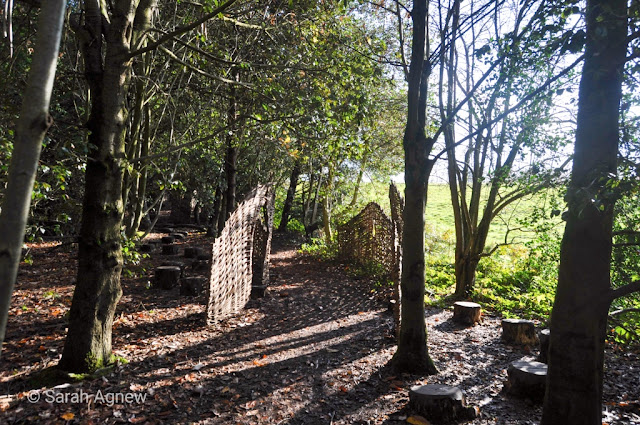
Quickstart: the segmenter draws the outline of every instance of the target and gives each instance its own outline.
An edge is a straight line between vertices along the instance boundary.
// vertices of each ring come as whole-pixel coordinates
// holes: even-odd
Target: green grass
[[[530,241],[535,235],[532,229],[523,228],[520,221],[529,217],[534,210],[548,201],[543,194],[535,194],[523,198],[508,206],[493,220],[487,240],[487,247],[491,247],[497,244],[505,242],[505,238],[510,243],[520,244]],[[427,202],[425,211],[426,233],[434,239],[438,237],[445,243],[455,244],[455,229],[451,199],[449,187],[445,184],[435,184],[431,183],[428,188]],[[360,199],[359,205],[363,206],[370,201],[376,201],[388,214],[389,210],[388,184],[384,183],[373,182],[363,184]],[[552,219],[554,224],[560,226],[562,223],[559,217]],[[397,184],[400,193],[404,195],[404,184]]]

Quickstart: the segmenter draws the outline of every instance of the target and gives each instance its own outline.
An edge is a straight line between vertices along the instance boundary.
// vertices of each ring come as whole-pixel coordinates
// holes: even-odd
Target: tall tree
[[[86,185],[79,242],[77,281],[69,317],[69,329],[60,363],[62,369],[70,371],[87,371],[101,366],[111,359],[111,332],[116,305],[121,295],[120,276],[122,267],[121,230],[123,215],[122,188],[125,164],[125,141],[128,114],[127,95],[134,57],[153,50],[175,37],[188,31],[217,16],[236,1],[229,0],[194,22],[178,28],[142,48],[143,41],[148,34],[152,14],[159,0],[117,0],[107,4],[95,0],[83,2],[82,22],[75,22],[76,31],[80,40],[86,78],[91,94],[91,109],[87,126],[90,131],[89,140],[91,146],[86,171]]]
[[[26,89],[23,96],[22,107],[17,125],[15,142],[10,167],[7,187],[4,194],[0,216],[0,298],[0,350],[4,339],[11,297],[17,276],[33,188],[43,139],[52,121],[48,111],[53,86],[66,7],[66,0],[52,0],[44,3],[39,15],[37,40]]]
[[[566,196],[568,206],[564,236],[562,242],[557,291],[550,326],[549,368],[542,421],[543,425],[601,424],[604,348],[608,310],[612,299],[638,288],[637,284],[612,290],[610,279],[613,209],[615,200],[608,182],[616,176],[619,139],[619,113],[622,81],[628,40],[627,0],[588,0],[586,6],[586,39],[585,58],[579,93],[577,125],[571,181]]]
[[[414,0],[412,13],[413,31],[411,62],[408,75],[407,112],[407,119],[403,142],[405,154],[405,200],[403,238],[402,242],[403,256],[401,284],[402,299],[401,304],[401,328],[398,340],[398,348],[392,359],[391,363],[396,370],[419,373],[434,374],[438,372],[428,353],[426,326],[424,318],[425,273],[424,231],[425,223],[424,219],[428,179],[434,163],[428,158],[435,141],[426,135],[426,104],[428,92],[427,84],[431,69],[429,63],[425,59],[429,53],[428,34],[428,0]]]

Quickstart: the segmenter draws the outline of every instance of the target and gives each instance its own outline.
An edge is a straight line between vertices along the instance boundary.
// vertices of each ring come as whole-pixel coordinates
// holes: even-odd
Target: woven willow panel
[[[273,192],[269,186],[259,186],[251,191],[228,219],[223,230],[213,244],[210,282],[208,287],[207,324],[213,324],[225,317],[240,311],[250,298],[252,285],[266,284],[268,280],[268,270],[274,210]]]
[[[371,202],[358,214],[346,223],[338,228],[338,246],[340,258],[344,261],[366,266],[373,266],[380,267],[387,273],[391,275],[395,266],[395,251],[394,228],[392,223],[377,203]]]

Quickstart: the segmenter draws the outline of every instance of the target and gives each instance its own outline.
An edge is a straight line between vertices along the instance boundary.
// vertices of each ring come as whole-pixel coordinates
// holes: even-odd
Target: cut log
[[[184,251],[184,254],[185,258],[196,258],[200,255],[202,255],[202,249],[197,247],[186,247]]]
[[[177,245],[169,244],[167,245],[163,245],[162,248],[162,254],[165,255],[177,255],[179,252],[179,248]]]
[[[534,322],[528,320],[518,319],[502,319],[502,330],[503,328],[502,337],[503,341],[514,344],[533,346],[537,346],[538,342],[538,336],[537,336]]]
[[[175,266],[161,266],[155,269],[155,278],[154,285],[162,289],[169,290],[175,287],[179,280],[181,273],[180,267]]]
[[[172,236],[163,236],[161,239],[162,243],[165,244],[171,244],[175,242],[175,238]]]
[[[196,296],[200,295],[205,287],[206,283],[206,279],[202,277],[186,277],[181,280],[180,291],[180,295],[187,296]]]
[[[481,322],[481,305],[471,302],[459,301],[454,303],[453,321],[471,326],[477,323]]]
[[[164,266],[179,267],[181,271],[181,274],[180,276],[181,278],[184,274],[185,267],[186,267],[184,263],[177,261],[165,261],[161,263],[160,266]]]
[[[547,365],[543,363],[535,361],[530,361],[526,359],[512,362],[507,369],[508,381],[506,385],[507,393],[517,396],[530,398],[537,401],[542,401],[544,397],[547,371]]]
[[[467,406],[462,391],[457,387],[443,385],[429,384],[431,385],[415,386],[411,387],[409,393],[410,407],[419,414],[430,420],[440,421],[445,422],[459,420],[469,420],[475,418],[478,412],[477,408],[473,407]]]
[[[539,334],[540,348],[540,352],[538,357],[538,361],[543,363],[547,363],[547,359],[549,347],[550,329],[542,329]]]

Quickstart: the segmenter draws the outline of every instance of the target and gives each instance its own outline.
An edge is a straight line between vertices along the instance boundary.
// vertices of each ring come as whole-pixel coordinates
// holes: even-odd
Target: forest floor
[[[104,424],[119,423],[150,424],[395,424],[418,423],[408,407],[408,388],[415,384],[438,383],[460,386],[470,404],[479,407],[481,414],[472,424],[538,424],[542,407],[533,401],[505,395],[503,389],[508,363],[526,356],[534,357],[538,354],[526,347],[509,346],[501,342],[500,318],[485,314],[483,323],[467,329],[452,323],[450,310],[427,308],[430,353],[441,373],[428,377],[394,374],[387,365],[395,350],[391,317],[383,294],[371,281],[350,276],[345,265],[321,262],[296,252],[300,242],[278,234],[274,240],[270,284],[266,297],[251,301],[241,313],[209,328],[204,324],[204,297],[180,297],[178,288],[167,291],[148,287],[155,267],[165,261],[178,259],[155,253],[123,275],[123,296],[117,311],[113,339],[114,353],[126,360],[102,376],[59,385],[46,382],[41,371],[55,365],[61,356],[76,269],[75,251],[55,243],[32,245],[31,250],[32,265],[23,263],[13,300],[6,339],[0,361],[0,424]],[[640,354],[634,350],[621,351],[611,347],[607,349],[603,421],[609,424],[640,424]],[[211,239],[192,232],[180,245],[204,247],[210,253]],[[195,274],[188,266],[187,274]]]

